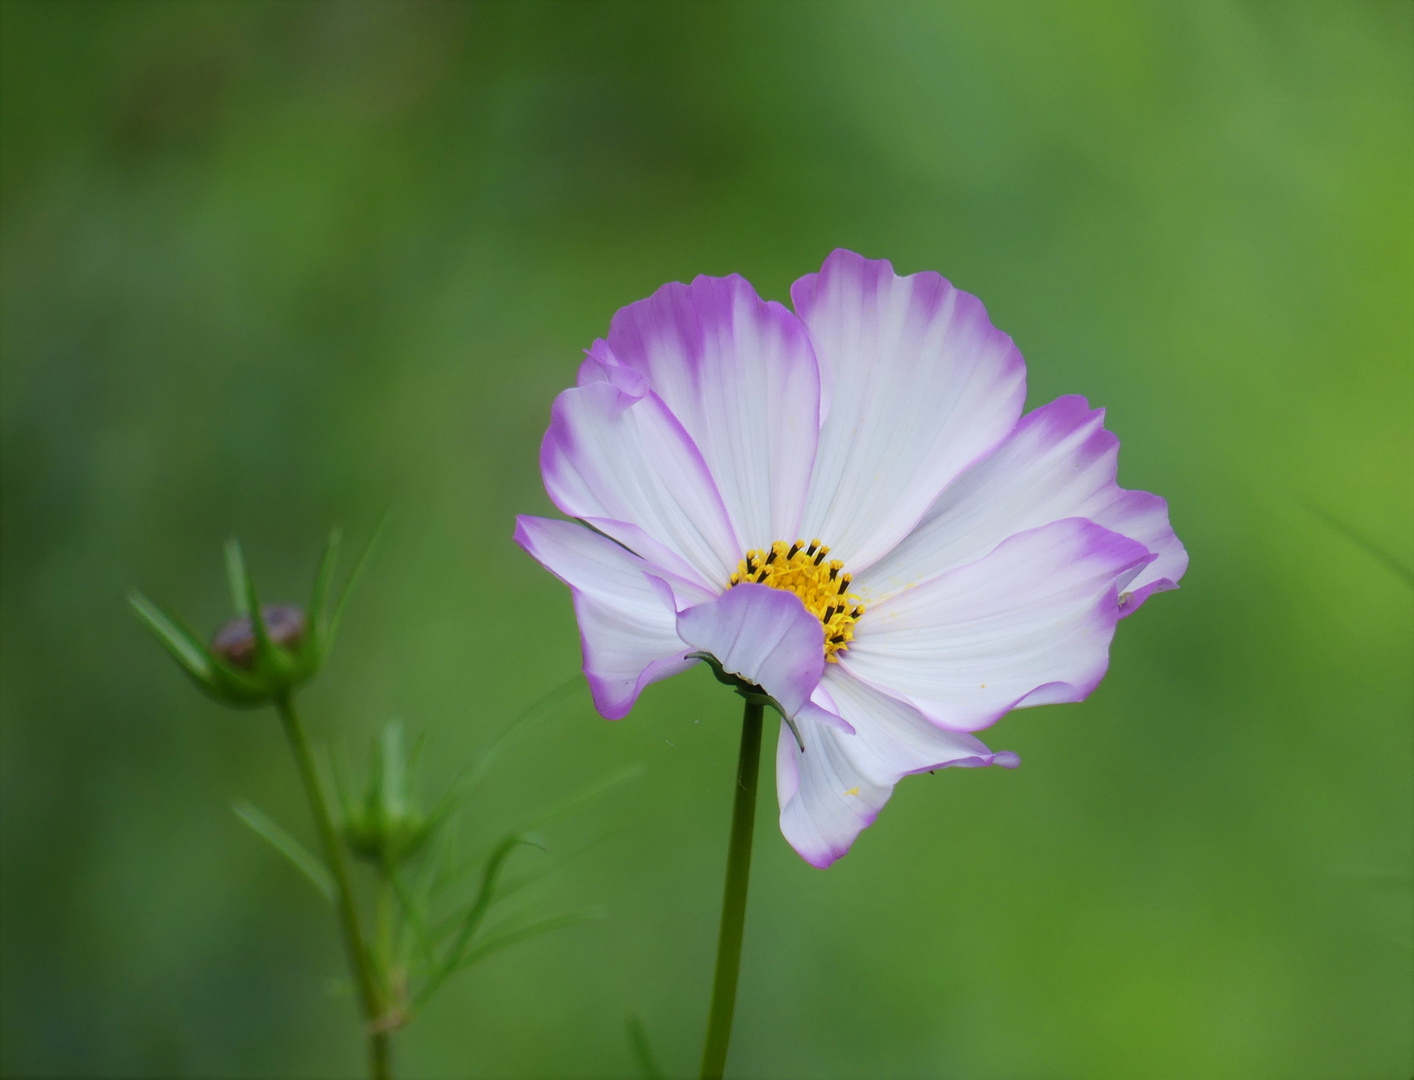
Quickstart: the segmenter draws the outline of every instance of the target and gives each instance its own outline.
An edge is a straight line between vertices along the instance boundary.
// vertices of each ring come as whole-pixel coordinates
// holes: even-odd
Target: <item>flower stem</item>
[[[721,1080],[724,1073],[735,1004],[749,880],[763,723],[763,705],[748,701],[745,705],[734,796],[733,811],[712,996],[700,1075],[703,1080]]]
[[[301,778],[329,868],[337,887],[337,905],[348,959],[358,984],[361,1007],[367,1033],[371,1077],[375,1080],[387,1080],[391,1077],[390,1034],[377,1028],[381,1012],[381,996],[367,949],[363,941],[348,873],[330,812],[327,798],[315,767],[307,736],[288,693],[276,699],[276,705]]]

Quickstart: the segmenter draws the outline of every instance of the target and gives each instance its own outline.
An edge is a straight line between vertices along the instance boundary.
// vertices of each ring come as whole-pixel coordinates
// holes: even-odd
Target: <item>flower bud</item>
[[[251,618],[247,615],[235,617],[223,625],[213,638],[212,649],[219,656],[238,668],[249,670],[253,668],[257,649],[257,639]],[[261,612],[267,635],[271,643],[290,653],[298,652],[307,631],[307,620],[304,611],[293,605],[270,605],[262,607]]]

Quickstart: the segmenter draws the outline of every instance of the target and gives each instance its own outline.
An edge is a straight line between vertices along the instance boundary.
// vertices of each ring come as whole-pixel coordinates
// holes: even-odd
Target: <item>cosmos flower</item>
[[[991,751],[974,735],[1014,708],[1083,700],[1103,678],[1115,625],[1158,591],[1174,588],[1188,564],[1161,498],[1116,485],[1118,441],[1082,397],[1063,397],[1024,416],[1025,364],[1010,338],[992,325],[981,302],[932,272],[898,277],[889,264],[839,250],[791,288],[794,311],[761,299],[739,275],[674,283],[619,311],[580,367],[576,386],[558,395],[540,454],[545,488],[556,507],[575,522],[520,516],[515,539],[571,589],[596,709],[611,720],[625,716],[645,686],[704,661],[769,695],[783,714],[776,763],[782,834],[809,863],[828,867],[871,824],[902,777],[947,766],[1017,765],[1015,754]]]

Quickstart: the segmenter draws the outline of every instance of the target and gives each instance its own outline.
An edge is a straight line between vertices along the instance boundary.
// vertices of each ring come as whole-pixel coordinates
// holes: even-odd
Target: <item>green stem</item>
[[[315,767],[308,739],[289,695],[277,699],[275,703],[296,762],[329,868],[336,884],[338,908],[348,959],[357,981],[368,1040],[371,1076],[376,1080],[389,1080],[391,1073],[389,1034],[377,1028],[381,1012],[381,997],[368,952],[363,941],[347,869],[330,812],[327,798]]]
[[[719,1080],[723,1077],[728,1049],[736,995],[749,879],[763,722],[763,705],[747,701],[744,711],[718,945],[710,1010],[700,1075],[703,1080]]]

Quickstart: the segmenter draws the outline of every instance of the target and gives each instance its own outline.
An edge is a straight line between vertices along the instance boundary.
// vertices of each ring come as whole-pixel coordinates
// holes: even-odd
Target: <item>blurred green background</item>
[[[212,630],[227,614],[220,542],[236,533],[271,598],[303,597],[328,526],[340,521],[358,543],[390,502],[395,516],[326,676],[304,699],[318,738],[359,747],[391,715],[431,735],[430,787],[470,761],[519,710],[579,667],[568,593],[511,544],[515,512],[549,513],[536,456],[552,399],[616,309],[672,279],[739,271],[777,300],[836,245],[943,274],[979,297],[1027,356],[1031,407],[1071,391],[1104,405],[1123,442],[1121,482],[1165,494],[1193,562],[1184,584],[1120,627],[1109,677],[1087,704],[1015,713],[987,734],[1024,766],[910,779],[846,859],[822,874],[795,857],[774,826],[774,782],[764,787],[731,1072],[743,1077],[1408,1078],[1414,1058],[1414,593],[1395,565],[1414,566],[1414,9],[1407,3],[1090,5],[5,3],[0,10],[0,344],[3,348],[3,617],[0,621],[0,1071],[13,1076],[333,1076],[362,1069],[353,1003],[326,990],[344,964],[328,910],[228,809],[245,796],[308,837],[308,819],[273,714],[232,715],[200,699],[125,610],[134,585]],[[737,702],[703,670],[650,689],[629,719],[609,725],[579,696],[517,744],[467,822],[484,839],[627,762],[647,773],[551,833],[571,859],[539,888],[544,911],[599,902],[612,917],[535,941],[459,978],[398,1044],[405,1077],[612,1077],[632,1072],[624,1019],[639,1013],[672,1075],[695,1069],[706,1010],[738,727]]]

